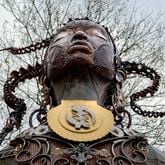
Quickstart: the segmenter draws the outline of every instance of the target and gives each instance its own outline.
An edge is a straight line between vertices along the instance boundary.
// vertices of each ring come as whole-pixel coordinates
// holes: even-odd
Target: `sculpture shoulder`
[[[147,140],[140,134],[132,130],[127,129],[123,129],[116,127],[105,137],[96,141],[80,143],[67,140],[60,137],[53,132],[46,125],[42,125],[35,128],[30,128],[26,130],[15,139],[10,144],[15,146],[9,146],[0,152],[0,165],[16,165],[18,161],[20,164],[24,164],[24,162],[31,163],[29,162],[35,163],[43,160],[40,158],[44,158],[48,163],[55,162],[54,163],[68,163],[68,162],[72,165],[79,163],[83,163],[92,164],[96,163],[105,164],[117,164],[119,163],[137,165],[141,164],[148,165],[165,165],[165,154],[154,147],[148,144]]]
[[[150,145],[148,147],[149,152],[147,165],[165,165],[165,153],[163,152],[162,152],[154,147]]]
[[[15,158],[15,154],[14,153],[15,149],[12,147],[8,145],[0,151],[0,165],[17,165],[17,163],[14,158]]]

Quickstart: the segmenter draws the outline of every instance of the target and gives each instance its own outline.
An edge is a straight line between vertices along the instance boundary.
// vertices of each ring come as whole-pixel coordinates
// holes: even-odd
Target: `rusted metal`
[[[130,131],[122,129],[117,127],[113,130],[117,133],[115,135],[113,132],[103,139],[95,142],[85,143],[78,143],[65,140],[60,138],[54,134],[49,130],[40,134],[41,135],[36,135],[37,132],[34,129],[32,134],[21,137],[21,135],[10,144],[15,147],[15,154],[14,152],[16,162],[21,165],[25,163],[35,165],[53,165],[62,163],[70,165],[84,164],[88,164],[92,165],[105,163],[112,165],[122,164],[135,165],[145,164],[147,160],[148,155],[147,144],[148,146],[146,139],[136,132],[130,130]],[[121,133],[116,132],[123,132],[121,137]]]
[[[7,105],[13,109],[5,125],[0,134],[0,143],[5,137],[14,127],[19,128],[23,117],[26,111],[26,105],[23,99],[16,96],[14,92],[19,83],[31,78],[38,77],[41,86],[42,100],[40,107],[32,112],[29,119],[30,128],[21,133],[16,139],[11,141],[10,146],[0,152],[0,164],[5,165],[7,164],[12,165],[22,164],[33,165],[59,165],[63,164],[68,165],[127,165],[142,165],[146,164],[151,165],[161,164],[165,163],[164,157],[154,149],[149,146],[144,136],[130,129],[131,125],[131,114],[125,109],[122,94],[122,83],[127,78],[127,74],[137,74],[148,78],[152,81],[152,85],[139,92],[133,93],[130,97],[130,105],[133,110],[140,115],[144,116],[157,118],[165,116],[165,112],[152,112],[143,110],[135,102],[142,97],[146,97],[147,94],[153,95],[158,89],[160,78],[157,72],[143,64],[138,64],[134,62],[122,62],[116,53],[116,47],[112,38],[107,29],[85,18],[81,19],[71,20],[54,35],[49,38],[23,48],[16,48],[12,47],[4,49],[15,55],[23,54],[33,52],[42,48],[47,48],[44,61],[41,65],[37,63],[35,66],[28,65],[27,69],[21,68],[17,71],[13,71],[4,86],[4,98]],[[112,112],[115,119],[114,128],[100,139],[96,139],[92,141],[77,141],[67,140],[66,136],[64,137],[57,134],[56,130],[53,132],[48,125],[47,120],[47,106],[53,108],[60,104],[65,99],[71,100],[75,99],[90,100],[96,100],[98,104]],[[69,120],[70,125],[76,124],[80,117],[73,112],[74,123]],[[35,115],[40,123],[38,127],[33,128],[33,118]],[[123,126],[123,120],[127,115],[128,121],[126,128]],[[87,119],[83,118],[80,125],[84,125]],[[75,126],[74,131],[81,128]],[[58,117],[57,122],[61,122]],[[85,129],[89,129],[88,125]]]
[[[130,74],[138,74],[143,76],[152,80],[152,85],[147,87],[139,92],[133,93],[130,97],[130,105],[131,107],[136,113],[145,117],[149,117],[149,118],[153,117],[157,118],[159,117],[163,117],[165,116],[165,112],[158,112],[142,110],[142,108],[138,105],[135,102],[141,98],[143,98],[150,94],[150,96],[153,96],[156,91],[157,91],[159,86],[160,78],[159,74],[152,68],[149,67],[144,64],[138,63],[133,62],[131,63],[127,61],[128,62],[123,62],[122,64],[125,70]]]

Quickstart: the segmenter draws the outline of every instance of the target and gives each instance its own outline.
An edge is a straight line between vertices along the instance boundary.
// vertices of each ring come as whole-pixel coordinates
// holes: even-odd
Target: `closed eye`
[[[60,38],[56,38],[55,37],[54,42],[60,41],[59,40],[65,37],[58,37]]]
[[[94,35],[95,35],[100,38],[106,41],[107,41],[107,37],[102,34],[102,33],[97,30],[94,30]]]
[[[54,40],[54,42],[56,42],[62,39],[68,35],[68,33],[66,32],[61,32],[57,34]]]

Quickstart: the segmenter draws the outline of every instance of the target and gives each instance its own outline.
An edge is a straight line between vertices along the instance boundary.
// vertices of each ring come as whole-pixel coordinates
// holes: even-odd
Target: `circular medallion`
[[[74,105],[72,106],[67,108],[66,111],[61,111],[60,115],[59,116],[59,121],[64,128],[70,131],[74,132],[83,133],[92,132],[97,129],[102,125],[102,116],[99,116],[98,112],[93,110],[91,110],[93,109],[84,105]]]
[[[56,133],[64,138],[75,141],[83,141],[81,142],[96,140],[103,137],[109,133],[112,130],[114,121],[113,118],[112,112],[98,105],[97,105],[96,101],[78,100],[64,100],[60,105],[48,111],[47,115],[47,119],[49,127]]]

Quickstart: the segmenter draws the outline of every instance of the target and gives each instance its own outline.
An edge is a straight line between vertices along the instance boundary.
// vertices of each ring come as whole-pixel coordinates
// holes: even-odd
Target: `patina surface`
[[[122,83],[126,78],[126,73],[136,73],[150,78],[153,82],[148,88],[132,95],[131,100],[131,107],[140,115],[151,117],[164,116],[164,113],[145,112],[134,103],[140,97],[144,97],[149,93],[153,95],[158,88],[160,76],[154,70],[142,64],[131,63],[127,62],[121,62],[116,54],[116,49],[113,41],[107,30],[101,26],[88,20],[73,20],[68,23],[48,40],[44,40],[40,45],[42,47],[48,47],[45,55],[45,59],[43,65],[37,64],[34,68],[30,65],[27,69],[22,69],[18,72],[12,72],[11,77],[6,83],[4,89],[6,103],[15,110],[3,131],[12,129],[11,124],[15,125],[19,128],[23,114],[26,109],[24,102],[13,94],[14,89],[20,82],[38,76],[43,86],[44,99],[40,108],[34,111],[30,118],[30,128],[26,130],[15,139],[10,142],[10,145],[0,152],[0,164],[3,165],[29,164],[34,165],[59,165],[63,164],[80,165],[90,165],[94,164],[99,165],[163,165],[165,164],[165,156],[160,152],[149,145],[144,135],[130,129],[131,123],[131,119],[129,113],[124,108],[123,100],[121,91],[122,87]],[[84,140],[83,138],[76,141],[73,136],[73,140],[69,140],[67,137],[63,136],[52,127],[52,115],[60,115],[53,118],[58,118],[54,124],[58,122],[68,131],[76,133],[100,131],[101,127],[95,127],[91,129],[90,125],[95,125],[100,114],[92,111],[92,104],[90,108],[84,104],[76,105],[75,100],[84,102],[91,101],[96,101],[98,105],[110,112],[114,117],[114,121],[111,119],[105,123],[114,126],[105,134],[101,136],[95,135],[95,140]],[[71,106],[72,116],[68,116],[62,113],[55,113],[57,107],[63,102],[74,100],[74,104]],[[6,49],[15,54],[27,53],[36,48],[32,45],[21,49],[12,48]],[[39,127],[33,127],[32,118],[33,114],[37,114],[37,118],[40,123]],[[128,116],[128,124],[123,125],[123,117]],[[49,115],[53,108],[55,108],[50,119]],[[47,111],[46,106],[49,105],[50,109]],[[65,113],[66,108],[63,108]]]

